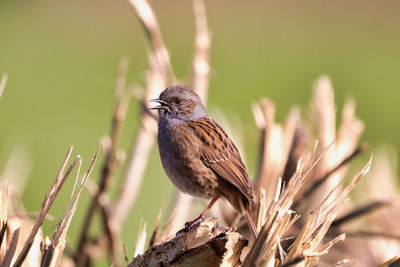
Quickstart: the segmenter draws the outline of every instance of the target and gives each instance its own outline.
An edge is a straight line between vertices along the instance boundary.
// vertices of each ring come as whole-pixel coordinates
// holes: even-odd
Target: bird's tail
[[[241,200],[240,204],[241,212],[243,214],[244,214],[248,225],[255,238],[257,238],[258,233],[256,227],[254,220],[253,214],[253,210],[251,204],[246,208],[245,207]]]

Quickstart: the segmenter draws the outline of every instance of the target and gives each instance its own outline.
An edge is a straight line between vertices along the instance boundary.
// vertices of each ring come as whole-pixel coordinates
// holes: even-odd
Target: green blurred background
[[[212,73],[209,96],[209,106],[212,110],[221,109],[232,123],[240,123],[249,171],[255,173],[258,139],[259,135],[252,117],[250,104],[266,95],[277,103],[277,119],[282,120],[294,103],[308,110],[313,83],[320,74],[331,76],[335,90],[337,107],[341,108],[345,99],[352,97],[357,101],[357,113],[367,126],[362,138],[375,147],[381,144],[393,144],[398,151],[400,147],[399,105],[400,93],[400,1],[232,1],[206,1],[209,23],[213,35],[211,57]],[[82,155],[86,169],[100,139],[109,132],[118,60],[126,55],[130,61],[128,83],[144,84],[148,50],[144,33],[128,1],[85,0],[56,1],[44,0],[31,1],[1,0],[0,5],[0,73],[7,72],[10,78],[0,102],[0,172],[4,169],[11,152],[15,147],[22,147],[34,164],[23,194],[23,200],[28,211],[38,211],[44,196],[56,174],[68,147],[73,144],[75,148],[74,153]],[[191,1],[153,1],[177,76],[184,81],[188,77],[193,50],[194,26]],[[143,187],[125,228],[124,241],[131,252],[141,217],[149,223],[148,229],[152,229],[159,209],[173,195],[173,187],[162,171],[156,148],[154,149],[146,176]],[[134,102],[131,106],[123,131],[122,149],[129,152],[138,126],[138,105]],[[79,227],[88,204],[89,194],[85,191],[69,233],[72,244],[76,243]],[[50,212],[57,218],[63,213],[72,185],[72,178],[65,187]],[[43,229],[45,234],[52,235],[56,222],[46,222]],[[97,182],[99,168],[102,162],[101,157],[91,178]]]

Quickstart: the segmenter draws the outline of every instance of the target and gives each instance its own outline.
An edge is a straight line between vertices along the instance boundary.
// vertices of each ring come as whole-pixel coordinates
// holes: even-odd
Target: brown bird
[[[212,199],[210,203],[195,221],[205,216],[209,210],[220,197],[225,197],[238,212],[244,215],[253,234],[257,236],[256,228],[254,223],[253,214],[254,203],[252,182],[249,178],[246,168],[242,161],[238,150],[232,141],[221,127],[212,119],[208,117],[207,112],[198,95],[190,87],[183,85],[177,85],[166,88],[157,99],[150,100],[161,105],[151,108],[158,110],[159,117],[158,126],[158,141],[159,151],[163,167],[170,180],[183,192],[201,198]]]

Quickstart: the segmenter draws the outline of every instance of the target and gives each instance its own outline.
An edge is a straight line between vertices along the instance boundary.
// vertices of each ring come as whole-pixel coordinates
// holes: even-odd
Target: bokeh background
[[[277,118],[282,121],[291,106],[298,105],[307,111],[311,97],[313,81],[322,74],[330,75],[335,89],[337,108],[341,108],[345,99],[352,97],[357,101],[357,114],[367,125],[362,139],[369,142],[373,150],[381,144],[391,145],[400,150],[400,104],[400,1],[214,1],[208,0],[206,6],[212,37],[211,65],[212,71],[208,105],[212,114],[223,112],[240,133],[250,173],[255,174],[259,133],[252,118],[250,104],[266,95],[277,103]],[[3,171],[13,150],[18,152],[20,160],[14,163],[21,172],[30,173],[22,197],[28,212],[38,211],[44,196],[53,180],[69,146],[74,145],[74,154],[80,154],[84,159],[84,168],[88,165],[100,138],[109,132],[118,61],[125,56],[130,60],[128,83],[144,84],[147,65],[147,47],[145,35],[128,1],[85,0],[54,1],[46,0],[27,1],[17,0],[1,0],[0,5],[0,73],[8,73],[9,79],[3,96],[0,100],[0,174],[4,176]],[[193,51],[194,25],[191,1],[159,0],[153,1],[176,74],[184,82],[190,73],[190,67]],[[149,229],[153,227],[159,208],[169,202],[174,192],[173,186],[164,174],[155,147],[140,195],[134,206],[124,231],[124,238],[128,251],[132,251],[140,219],[147,221]],[[123,131],[122,149],[129,153],[138,125],[139,106],[133,100]],[[86,211],[89,197],[85,191],[69,232],[73,247],[77,240],[79,226]],[[50,212],[57,219],[64,212],[73,180],[69,180]],[[43,229],[45,234],[52,236],[56,222],[45,222]],[[96,181],[103,158],[99,158],[92,179]],[[120,179],[126,166],[119,173]]]

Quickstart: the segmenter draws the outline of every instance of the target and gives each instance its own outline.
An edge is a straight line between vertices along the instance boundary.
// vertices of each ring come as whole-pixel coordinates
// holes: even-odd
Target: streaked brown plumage
[[[158,99],[153,100],[161,105],[153,108],[158,110],[159,116],[158,142],[160,155],[164,170],[173,183],[182,191],[191,195],[202,198],[213,199],[200,216],[204,216],[219,197],[225,197],[236,210],[245,215],[252,232],[256,235],[252,212],[254,207],[252,183],[248,176],[246,168],[242,161],[238,150],[232,141],[218,124],[208,116],[206,110],[199,97],[188,87],[184,85],[175,85],[164,90]]]

